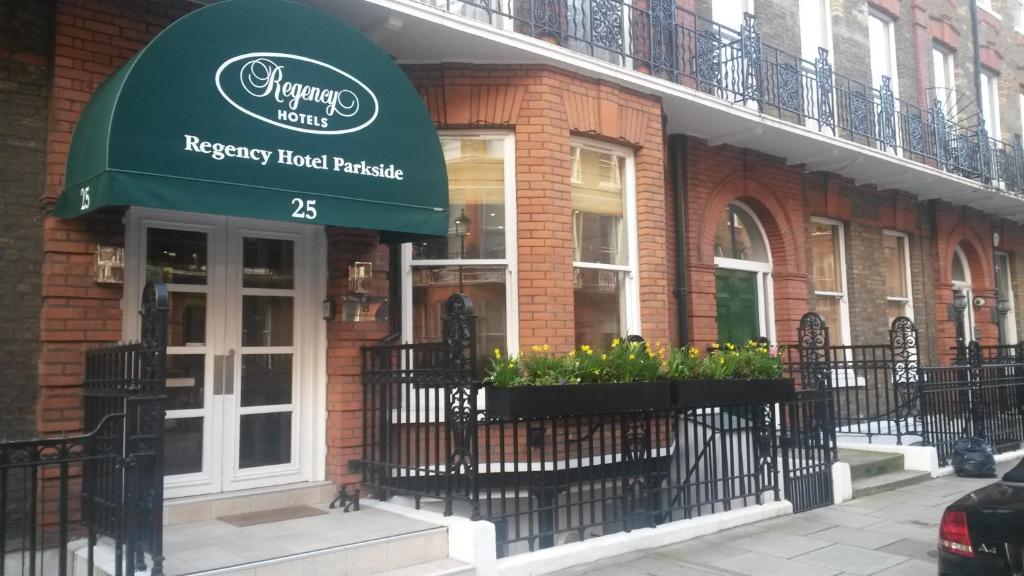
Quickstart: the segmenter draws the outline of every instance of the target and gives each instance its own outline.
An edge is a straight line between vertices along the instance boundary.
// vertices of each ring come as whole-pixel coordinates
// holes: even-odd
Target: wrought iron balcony
[[[818,132],[878,150],[978,182],[1011,195],[1024,198],[1024,147],[1018,134],[1010,144],[988,136],[980,119],[971,127],[946,114],[944,103],[937,100],[927,109],[896,97],[889,77],[880,78],[880,89],[834,72],[828,51],[821,47],[813,63],[763,42],[755,16],[746,13],[741,30],[734,30],[677,6],[675,0],[416,0],[424,4],[499,28],[542,39],[570,50],[676,83],[735,104]]]

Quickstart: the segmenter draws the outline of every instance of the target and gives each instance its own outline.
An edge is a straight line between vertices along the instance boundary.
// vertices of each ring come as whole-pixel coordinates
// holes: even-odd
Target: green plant
[[[577,371],[575,357],[566,355],[562,356],[551,353],[549,345],[545,344],[541,346],[536,345],[531,347],[531,351],[520,355],[519,362],[522,368],[522,375],[527,385],[579,384],[580,380]]]
[[[701,360],[698,350],[690,345],[682,348],[674,348],[669,353],[665,368],[665,374],[669,379],[678,380],[694,378]]]
[[[662,358],[665,350],[658,345],[659,350],[652,349],[650,343],[641,341],[624,342],[616,338],[607,352],[601,356],[604,365],[600,382],[625,382],[658,380],[662,371]]]
[[[491,364],[486,381],[496,386],[503,387],[515,386],[520,384],[522,375],[518,359],[511,355],[503,359],[500,349],[494,348],[494,356],[491,360]]]

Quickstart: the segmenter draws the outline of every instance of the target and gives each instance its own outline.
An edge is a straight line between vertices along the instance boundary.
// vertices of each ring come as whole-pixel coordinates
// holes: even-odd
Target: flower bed
[[[505,418],[540,418],[615,413],[671,408],[672,390],[670,383],[666,381],[653,382],[595,383],[589,385],[490,387],[486,389],[486,410],[488,417]]]

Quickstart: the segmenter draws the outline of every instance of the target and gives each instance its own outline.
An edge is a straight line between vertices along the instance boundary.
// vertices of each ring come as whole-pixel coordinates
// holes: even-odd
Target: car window
[[[1024,483],[1024,458],[1018,464],[1003,476],[1003,481],[1007,482]]]

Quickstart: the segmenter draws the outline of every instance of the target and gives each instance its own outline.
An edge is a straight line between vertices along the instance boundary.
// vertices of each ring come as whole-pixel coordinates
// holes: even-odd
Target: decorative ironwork
[[[891,85],[891,77],[882,75],[881,86],[879,92],[878,135],[879,145],[883,151],[891,148],[893,151],[897,151],[895,100]]]
[[[676,73],[678,55],[676,35],[676,4],[674,0],[649,0],[651,17],[651,57],[652,71],[656,76],[659,72],[666,71]]]
[[[801,385],[807,389],[822,389],[831,387],[831,375],[828,366],[828,354],[829,342],[828,329],[823,318],[815,312],[807,312],[801,318],[798,330],[798,342],[801,372]]]
[[[890,330],[890,343],[893,358],[892,371],[892,380],[896,390],[897,412],[901,419],[916,415],[918,411],[917,401],[918,397],[918,333],[913,321],[906,317],[900,316],[893,320]]]
[[[698,31],[696,38],[696,50],[694,68],[699,87],[702,91],[711,91],[721,86],[722,63],[721,57],[722,40],[717,34],[710,31]]]
[[[829,53],[827,49],[819,47],[818,56],[815,62],[815,74],[817,89],[817,100],[818,108],[817,112],[818,130],[828,126],[835,135],[836,131],[836,125],[834,111],[833,78],[833,70],[828,58]]]
[[[923,118],[918,114],[908,115],[909,148],[912,153],[920,155],[925,153],[925,130]]]
[[[801,82],[800,72],[795,65],[788,63],[778,67],[778,87],[779,105],[783,108],[798,113],[802,113]]]
[[[978,120],[979,124],[977,132],[977,140],[976,153],[978,161],[977,166],[979,177],[987,181],[991,179],[993,175],[991,171],[991,150],[989,144],[988,134],[982,116],[979,114]]]
[[[935,156],[940,168],[948,168],[949,164],[949,145],[947,131],[947,121],[945,115],[945,110],[943,104],[940,100],[936,99],[933,103],[931,110],[932,128],[933,126],[935,145]]]
[[[962,175],[969,176],[976,172],[976,151],[975,147],[971,145],[968,134],[961,132],[956,135],[955,142],[955,149],[952,156],[955,160],[956,171]]]
[[[590,7],[591,39],[596,46],[619,52],[623,52],[623,14],[624,6],[621,0],[590,0]]]
[[[566,0],[530,0],[532,21],[533,25],[533,35],[540,37],[549,35],[560,41],[564,32],[565,6]]]
[[[761,35],[758,28],[757,18],[749,13],[744,13],[743,21],[740,31],[741,50],[742,54],[743,76],[742,99],[745,104],[750,101],[761,102],[760,78],[761,70],[762,46]]]
[[[871,102],[867,95],[861,92],[855,92],[850,95],[850,129],[856,135],[870,136],[872,134],[871,125]]]
[[[1024,187],[1024,141],[1020,134],[1015,134],[1014,137],[1013,147],[1011,176],[1013,180],[1009,188],[1017,190]]]
[[[453,294],[446,302],[443,323],[443,341],[447,349],[447,381],[445,385],[447,400],[445,409],[447,445],[449,449],[447,468],[450,479],[449,491],[466,490],[471,486],[477,470],[476,428],[477,416],[477,388],[473,381],[476,351],[475,340],[475,327],[476,319],[473,305],[469,298],[462,294]],[[445,514],[452,514],[452,498],[446,500]],[[478,502],[474,501],[473,518],[479,518]],[[468,479],[470,486],[466,486],[462,479]]]

